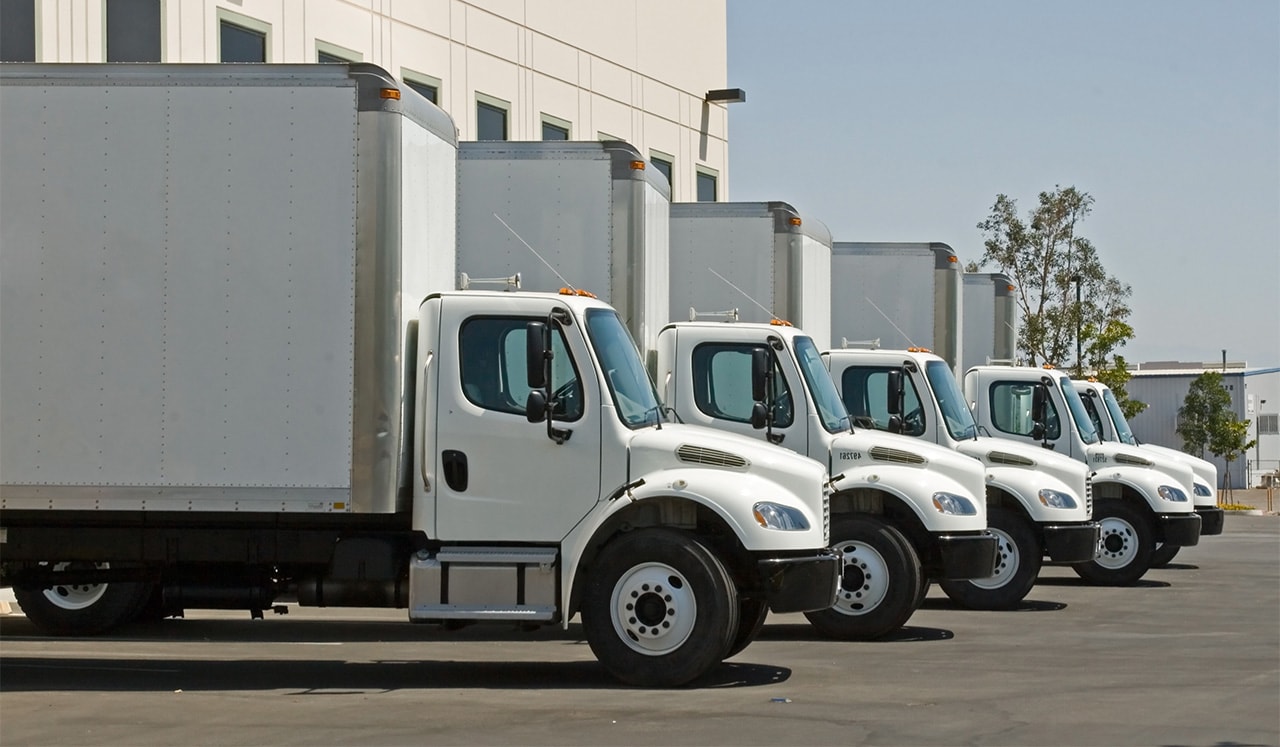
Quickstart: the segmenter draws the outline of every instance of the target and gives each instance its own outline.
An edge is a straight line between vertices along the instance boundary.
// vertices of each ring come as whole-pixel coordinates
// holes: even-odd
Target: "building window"
[[[1280,435],[1280,414],[1274,413],[1268,414],[1259,414],[1257,424],[1257,435]]]
[[[650,162],[656,170],[664,176],[671,187],[673,200],[675,195],[674,185],[672,180],[673,172],[673,158],[665,154],[651,151],[650,156]]]
[[[476,139],[482,141],[505,140],[509,139],[508,126],[508,117],[509,103],[486,97],[477,98],[477,114]]]
[[[544,141],[566,141],[570,139],[571,135],[571,124],[570,122],[543,113],[541,125],[541,139]]]
[[[358,62],[362,60],[362,55],[358,52],[334,45],[323,41],[316,40],[317,58],[318,63],[344,63]]]
[[[414,79],[406,75],[403,78],[404,84],[420,94],[429,101],[434,104],[439,105],[439,97],[440,83],[437,79],[430,82],[421,78]]]
[[[267,36],[265,32],[253,29],[223,19],[220,23],[220,61],[225,62],[267,62]]]
[[[106,62],[161,62],[161,0],[106,0]]]
[[[0,0],[0,61],[9,62],[34,62],[36,58],[35,11],[35,0]]]
[[[696,200],[700,202],[713,202],[717,201],[718,174],[707,170],[699,169],[696,176]]]

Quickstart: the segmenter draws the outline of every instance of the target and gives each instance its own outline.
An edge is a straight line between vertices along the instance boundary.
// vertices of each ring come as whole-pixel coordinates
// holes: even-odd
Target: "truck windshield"
[[[1134,435],[1114,394],[1109,389],[1103,392],[1103,400],[1110,415],[1116,432],[1117,440],[1130,445],[1137,445]]]
[[[1061,392],[1084,443],[1089,444],[1098,443],[1100,439],[1084,404],[1070,379],[1065,376],[1058,378],[1059,389]]]
[[[822,362],[820,353],[811,338],[798,335],[794,340],[795,351],[804,380],[817,409],[819,418],[827,431],[832,433],[849,430],[849,417],[837,390],[828,372]]]
[[[635,344],[628,331],[615,312],[609,309],[596,308],[587,310],[585,324],[587,333],[605,375],[610,394],[619,417],[628,427],[636,428],[657,424],[662,416],[654,387],[643,365]]]
[[[970,439],[975,437],[977,430],[976,423],[952,372],[942,360],[933,360],[927,362],[925,366],[926,376],[935,396],[942,418],[951,436],[958,440]]]

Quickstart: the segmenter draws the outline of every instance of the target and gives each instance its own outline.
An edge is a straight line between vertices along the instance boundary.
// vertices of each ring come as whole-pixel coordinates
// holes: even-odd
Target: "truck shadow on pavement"
[[[1057,611],[1065,609],[1068,605],[1061,602],[1029,600],[1024,600],[1011,609],[994,610],[1002,613],[1017,612],[1038,612]],[[922,602],[919,609],[956,611],[961,612],[989,612],[993,610],[979,610],[967,608],[947,598],[929,598]]]
[[[956,636],[952,630],[908,625],[877,639],[865,641],[840,641],[826,636],[808,624],[770,624],[765,626],[756,637],[755,641],[808,641],[832,643],[869,644],[940,641],[951,640]]]
[[[0,676],[4,692],[242,692],[281,691],[294,695],[372,694],[408,690],[458,689],[521,690],[630,689],[614,679],[595,661],[550,662],[546,661],[420,661],[382,660],[372,661],[272,659],[215,660],[186,658],[110,658],[6,656],[0,659]],[[790,668],[736,662],[723,664],[682,689],[757,687],[777,684],[791,679]]]
[[[1057,577],[1042,577],[1036,580],[1036,586],[1049,586],[1091,588],[1095,586],[1079,578]],[[1109,586],[1101,586],[1096,588],[1167,588],[1172,586],[1171,582],[1153,580],[1143,578],[1125,587]]]

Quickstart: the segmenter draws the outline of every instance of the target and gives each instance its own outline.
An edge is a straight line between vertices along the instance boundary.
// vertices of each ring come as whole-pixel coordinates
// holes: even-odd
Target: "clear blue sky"
[[[1000,192],[1016,199],[1023,215],[1034,206],[1039,192],[1072,185],[1096,198],[1093,213],[1080,227],[1112,274],[1131,285],[1135,339],[1120,351],[1131,363],[1156,360],[1213,361],[1222,355],[1257,366],[1280,366],[1280,3],[1275,0],[1045,0],[767,2],[763,0],[728,0],[728,86],[745,88],[748,102],[730,105],[729,200],[783,200],[827,224],[837,241],[943,241],[965,261],[981,259],[983,238],[977,227]]]

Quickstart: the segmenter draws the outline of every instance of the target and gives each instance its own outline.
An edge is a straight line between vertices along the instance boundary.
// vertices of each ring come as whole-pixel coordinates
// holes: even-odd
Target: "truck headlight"
[[[1202,497],[1208,497],[1213,495],[1211,488],[1205,484],[1197,482],[1193,485],[1194,495]]]
[[[1158,488],[1158,495],[1164,500],[1172,502],[1187,502],[1187,495],[1180,489],[1172,486],[1163,485]]]
[[[753,505],[753,516],[762,528],[789,531],[803,531],[809,529],[809,524],[802,512],[794,508],[770,502],[760,502]]]
[[[976,508],[973,502],[965,497],[943,492],[933,494],[932,501],[936,509],[943,514],[967,516],[976,515]]]
[[[1075,499],[1069,494],[1046,488],[1039,491],[1038,496],[1041,503],[1047,507],[1061,509],[1074,509],[1078,505]]]

